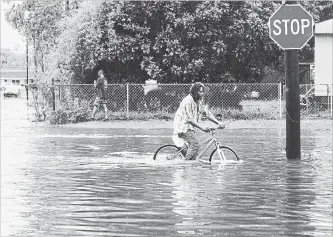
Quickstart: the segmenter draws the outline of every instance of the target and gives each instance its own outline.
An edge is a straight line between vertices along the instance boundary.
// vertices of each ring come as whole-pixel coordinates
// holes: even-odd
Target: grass
[[[272,120],[279,119],[279,104],[278,100],[264,101],[249,100],[245,100],[240,103],[241,104],[243,108],[242,110],[232,109],[217,109],[215,108],[211,109],[214,115],[221,119],[244,120],[259,119],[263,119]]]
[[[120,111],[112,112],[114,111],[109,111],[108,114],[108,120],[112,121],[113,120],[132,120],[145,121],[153,119],[166,120],[172,120],[174,116],[174,114],[165,112],[157,112],[155,113],[146,111],[146,112],[129,111],[129,113],[122,111],[118,112]],[[104,112],[97,112],[95,116],[96,120],[103,120],[104,116]]]
[[[274,101],[244,101],[240,104],[244,107],[242,111],[234,109],[228,109],[228,110],[212,108],[211,110],[214,115],[219,119],[249,120],[250,119],[264,119],[273,120],[279,118],[279,106],[278,99]],[[110,120],[137,120],[146,121],[152,119],[169,120],[173,120],[175,114],[162,111],[151,112],[147,111],[143,111],[139,112],[130,110],[128,114],[124,111],[118,112],[109,111],[108,116]],[[96,115],[96,120],[102,120],[104,117],[104,113],[99,111]]]
[[[265,101],[261,100],[245,100],[240,103],[242,106],[242,110],[233,109],[213,108],[211,110],[216,117],[221,120],[257,120],[261,119],[266,120],[275,120],[280,119],[280,105],[278,100],[269,100]],[[167,120],[165,121],[173,120],[175,113],[171,113],[164,111],[148,112],[150,111],[129,111],[128,113],[125,111],[108,111],[108,121],[121,120],[143,121],[154,120]],[[54,113],[58,116],[53,116],[52,124],[58,124],[75,123],[89,121],[92,112],[90,106],[84,106],[86,107],[74,110],[71,109],[64,111],[59,110],[59,113]],[[322,111],[315,111],[311,113],[303,109],[301,112],[301,118],[314,119],[331,118],[330,111],[326,109]],[[103,121],[104,117],[104,111],[98,111],[94,119],[98,121]],[[281,109],[283,110],[282,119],[285,118],[285,104],[281,104]]]

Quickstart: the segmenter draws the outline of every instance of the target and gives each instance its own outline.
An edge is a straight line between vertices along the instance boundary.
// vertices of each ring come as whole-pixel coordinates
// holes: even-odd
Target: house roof
[[[315,34],[333,34],[333,19],[331,19],[321,22],[315,24]]]
[[[22,79],[26,78],[26,70],[11,70],[1,69],[0,72],[0,78],[3,79]],[[35,72],[33,70],[29,70],[28,73],[29,73],[28,77],[30,78],[34,78],[35,76]]]

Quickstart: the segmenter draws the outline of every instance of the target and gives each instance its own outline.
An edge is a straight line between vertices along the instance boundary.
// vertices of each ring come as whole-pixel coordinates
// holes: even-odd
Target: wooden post
[[[53,111],[55,111],[55,91],[54,82],[54,78],[52,78],[52,90],[51,88],[52,94],[53,107]]]
[[[125,91],[127,91],[126,106],[127,110],[127,114],[125,115],[127,115],[127,119],[129,119],[129,83],[127,83],[127,88],[126,86],[127,90]]]
[[[61,96],[61,87],[62,86],[58,85],[58,98],[60,104]]]
[[[327,110],[329,110],[330,104],[330,91],[329,84],[325,85],[327,86]]]
[[[27,83],[26,90],[26,96],[28,102],[28,88],[29,80],[28,82],[29,76],[29,66],[28,51],[28,37],[26,40],[26,85]]]
[[[331,95],[331,105],[330,103],[331,109],[331,118],[333,118],[333,84],[332,82],[330,91]]]
[[[286,88],[286,153],[287,159],[301,159],[300,146],[300,103],[299,80],[299,64],[298,66],[299,58],[299,50],[293,50],[285,50],[285,66]]]
[[[285,50],[284,53],[285,67],[286,89],[285,94],[286,92],[286,155],[287,159],[300,159],[301,157],[300,127],[300,102],[299,79],[299,49],[292,49],[290,50]],[[297,1],[286,1],[286,4],[297,4]]]
[[[282,83],[281,81],[278,85],[278,88],[279,92],[278,90],[279,104],[279,116],[281,120],[282,118]]]

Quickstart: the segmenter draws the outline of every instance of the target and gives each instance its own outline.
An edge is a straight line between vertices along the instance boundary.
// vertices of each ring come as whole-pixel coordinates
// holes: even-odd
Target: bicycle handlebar
[[[212,128],[208,129],[211,130],[209,132],[211,133],[218,129],[225,129],[220,127],[214,127],[216,128]]]

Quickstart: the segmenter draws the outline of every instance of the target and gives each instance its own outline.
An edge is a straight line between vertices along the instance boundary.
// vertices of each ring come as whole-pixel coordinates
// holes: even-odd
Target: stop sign
[[[301,6],[298,4],[293,5],[282,5],[279,9],[275,11],[269,19],[269,34],[270,38],[278,44],[283,50],[290,49],[300,49],[312,38],[313,34],[313,25],[314,25],[312,16]]]

